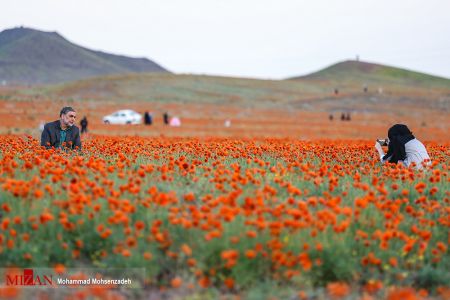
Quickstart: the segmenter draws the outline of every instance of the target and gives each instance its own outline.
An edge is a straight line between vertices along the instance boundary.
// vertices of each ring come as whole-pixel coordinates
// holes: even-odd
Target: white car
[[[120,110],[104,117],[103,118],[103,123],[108,124],[141,124],[142,118],[142,116],[138,113],[132,110]]]

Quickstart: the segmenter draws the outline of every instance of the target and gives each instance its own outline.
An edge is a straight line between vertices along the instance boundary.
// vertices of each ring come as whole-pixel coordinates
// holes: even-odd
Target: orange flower
[[[245,256],[250,259],[254,259],[257,255],[257,252],[256,251],[252,249],[248,249],[247,251],[246,249]]]
[[[44,224],[54,219],[54,216],[51,214],[47,212],[45,212],[41,214],[40,219],[41,224]]]
[[[194,193],[191,192],[185,195],[184,196],[184,200],[187,202],[191,202],[195,200],[195,197]]]
[[[227,277],[226,279],[225,277],[224,284],[228,289],[232,289],[233,288],[235,283],[234,281],[235,280],[229,277]]]
[[[205,288],[209,287],[210,283],[210,279],[208,277],[204,276],[199,279],[198,283],[200,287]]]
[[[182,284],[182,279],[180,277],[176,277],[172,279],[171,282],[171,286],[174,288],[179,288]]]
[[[321,243],[317,243],[316,246],[316,250],[319,251],[323,251],[323,247]]]
[[[390,259],[389,257],[389,263],[392,267],[396,267],[398,266],[398,262],[396,258],[395,257],[391,257]]]
[[[416,294],[413,288],[395,288],[389,292],[387,298],[387,300],[418,300],[419,298]]]
[[[252,238],[256,238],[257,234],[255,231],[247,231],[246,234],[247,237]]]
[[[336,282],[332,283],[328,283],[327,286],[327,290],[330,296],[334,298],[342,298],[346,296],[350,293],[350,288],[347,283],[341,282]]]
[[[144,259],[147,260],[151,260],[153,256],[150,252],[144,252],[143,255]]]
[[[3,203],[2,205],[2,209],[6,212],[10,212],[11,210],[11,209],[8,203]]]
[[[135,223],[135,227],[137,231],[140,231],[144,229],[145,227],[145,223],[142,221],[138,221]]]
[[[121,254],[123,254],[121,255],[125,257],[129,257],[131,256],[131,252],[127,249],[123,249]]]
[[[364,290],[370,294],[373,294],[377,292],[381,289],[382,289],[383,285],[381,281],[377,280],[369,280],[364,286]]]
[[[187,256],[191,256],[192,255],[192,251],[190,247],[186,244],[183,244],[181,247],[182,252]]]
[[[66,270],[65,266],[63,264],[59,263],[54,266],[54,270],[56,274],[63,274]]]
[[[44,194],[42,190],[38,189],[33,192],[35,193],[33,193],[35,198],[38,199],[42,198]]]
[[[75,242],[76,247],[80,249],[83,248],[84,243],[83,242],[82,240],[77,239]]]
[[[238,252],[235,250],[224,250],[223,252],[222,250],[221,257],[224,259],[237,259],[238,255]]]
[[[237,244],[239,241],[240,240],[239,237],[235,236],[231,236],[233,237],[230,237],[230,242],[233,244]]]
[[[193,258],[189,258],[187,261],[187,265],[191,267],[197,266],[196,265],[197,263],[195,259]]]
[[[15,286],[0,286],[0,298],[12,299],[17,297],[19,296],[21,292],[20,288],[19,288]]]

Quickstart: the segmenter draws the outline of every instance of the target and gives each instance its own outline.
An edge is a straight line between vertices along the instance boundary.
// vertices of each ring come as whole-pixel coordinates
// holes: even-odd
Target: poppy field
[[[230,298],[326,299],[330,298],[373,299],[448,299],[450,295],[450,230],[450,198],[449,179],[450,143],[425,143],[433,163],[420,170],[393,165],[380,165],[371,140],[333,140],[301,141],[288,138],[201,138],[92,136],[83,140],[83,150],[71,152],[41,149],[36,138],[3,134],[0,138],[0,258],[4,267],[46,266],[61,270],[81,266],[129,268],[144,267],[146,274],[141,290],[169,294],[171,298],[196,296],[202,299]],[[93,297],[124,300],[128,297],[116,291],[84,289],[77,294],[78,299]],[[21,297],[21,289],[2,286],[0,297]]]

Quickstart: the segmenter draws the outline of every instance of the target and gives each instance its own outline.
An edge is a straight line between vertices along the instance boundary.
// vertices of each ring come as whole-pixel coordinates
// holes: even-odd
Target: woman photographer
[[[375,147],[379,154],[381,162],[384,163],[387,161],[391,163],[395,163],[402,162],[407,168],[414,162],[417,169],[421,169],[424,164],[430,164],[430,158],[424,145],[412,135],[412,133],[405,124],[397,124],[388,129],[388,139],[384,140],[377,140]],[[388,145],[388,152],[385,154],[382,148],[382,145]]]

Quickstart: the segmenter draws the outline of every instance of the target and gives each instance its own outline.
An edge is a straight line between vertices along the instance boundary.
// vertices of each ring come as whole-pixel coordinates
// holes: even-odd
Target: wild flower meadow
[[[81,153],[41,149],[35,139],[9,135],[0,137],[0,260],[4,267],[48,266],[59,270],[81,266],[130,268],[146,267],[144,290],[172,291],[183,290],[181,296],[198,294],[212,298],[216,295],[247,298],[272,297],[283,299],[339,298],[366,299],[418,299],[450,297],[450,231],[449,144],[426,143],[433,164],[420,170],[380,164],[370,141],[302,141],[287,139],[156,138],[95,136],[85,141]],[[127,298],[116,291],[86,289],[77,294],[82,299],[92,297]],[[0,290],[1,297],[20,297],[21,289],[3,286]]]

